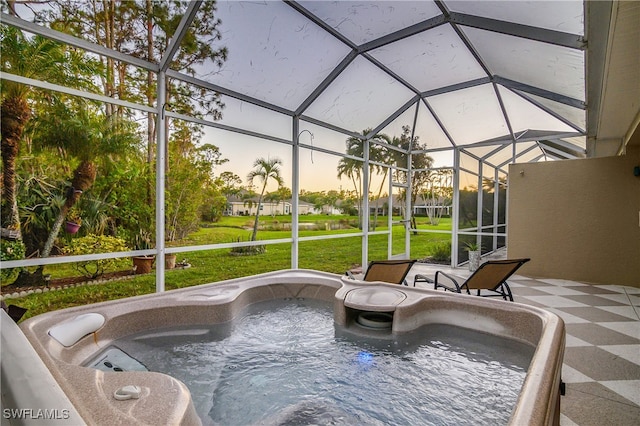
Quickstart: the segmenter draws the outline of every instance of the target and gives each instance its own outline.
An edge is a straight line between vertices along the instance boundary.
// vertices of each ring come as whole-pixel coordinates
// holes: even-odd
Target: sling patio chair
[[[376,281],[380,281],[395,284],[403,284],[408,286],[405,278],[416,260],[382,260],[380,261],[371,261],[368,266],[365,274],[363,280],[369,282]],[[347,270],[346,275],[351,278],[355,278],[351,272]]]
[[[513,259],[488,261],[479,266],[477,270],[466,279],[439,271],[436,272],[434,280],[426,276],[418,274],[414,280],[414,286],[419,282],[434,283],[434,290],[442,288],[446,291],[461,293],[464,289],[467,294],[471,294],[471,290],[477,290],[477,295],[483,297],[501,297],[505,300],[513,301],[513,295],[506,281],[514,272],[531,259],[522,257],[521,259]],[[481,293],[483,291],[488,293]]]

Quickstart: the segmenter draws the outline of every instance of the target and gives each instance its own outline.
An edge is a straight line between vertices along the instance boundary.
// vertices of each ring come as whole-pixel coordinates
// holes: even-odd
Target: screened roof
[[[317,125],[352,135],[371,128],[370,137],[377,132],[397,134],[402,125],[409,125],[429,150],[519,142],[534,150],[529,160],[583,157],[586,145],[584,7],[582,1],[485,1],[477,2],[455,1],[305,1],[291,2],[269,1],[218,1],[218,14],[222,39],[213,41],[216,47],[227,47],[230,54],[221,67],[213,63],[206,63],[196,69],[196,79],[184,76],[180,69],[168,69],[170,78],[196,83],[220,92],[227,107],[219,124],[251,123],[252,131],[290,140],[292,136],[290,126],[275,128],[280,117],[294,116],[301,119],[300,130]],[[193,3],[183,18],[184,27],[173,37],[177,42],[188,29],[189,23],[198,19],[198,3]],[[500,164],[512,158],[514,150],[506,148],[502,154],[492,152],[492,164]]]

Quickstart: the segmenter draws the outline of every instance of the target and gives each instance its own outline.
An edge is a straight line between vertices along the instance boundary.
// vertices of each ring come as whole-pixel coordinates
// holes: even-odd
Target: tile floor
[[[599,426],[603,425],[640,426],[640,288],[611,285],[596,285],[557,279],[534,279],[516,275],[508,281],[516,302],[540,307],[554,312],[564,320],[567,334],[562,377],[566,385],[566,393],[561,400],[561,426]],[[439,265],[415,264],[406,280],[411,284],[416,273],[433,277],[436,270],[443,270],[461,276],[466,276],[470,273],[464,268],[453,269]]]

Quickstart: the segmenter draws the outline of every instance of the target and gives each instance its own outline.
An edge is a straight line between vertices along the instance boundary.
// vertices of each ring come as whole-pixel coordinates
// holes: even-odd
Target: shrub
[[[126,251],[130,250],[125,241],[120,238],[102,235],[95,235],[91,234],[84,237],[73,239],[70,244],[63,248],[64,255],[77,255]],[[130,265],[127,259],[104,259],[76,262],[73,267],[84,276],[91,279],[94,279],[101,276],[108,270],[114,271]]]
[[[451,241],[441,241],[433,246],[431,258],[435,261],[450,262],[451,258]]]
[[[24,259],[25,257],[25,245],[20,241],[16,241],[0,240],[0,260],[4,261]],[[12,268],[10,269],[2,269],[0,272],[0,280],[4,283],[14,279],[22,268]]]
[[[252,246],[246,246],[232,247],[230,254],[234,256],[246,256],[262,254],[266,252],[266,245],[254,245]],[[242,242],[242,238],[238,237],[235,242]]]

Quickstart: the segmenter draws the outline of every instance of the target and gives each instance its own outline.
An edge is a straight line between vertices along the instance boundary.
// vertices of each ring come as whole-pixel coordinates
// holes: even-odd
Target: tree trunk
[[[96,167],[90,160],[83,160],[74,173],[74,177],[72,181],[72,185],[67,194],[65,203],[62,207],[50,232],[40,257],[44,258],[49,256],[62,225],[68,212],[77,202],[83,192],[91,187],[96,178]]]
[[[69,210],[66,204],[62,206],[50,232],[47,240],[44,245],[43,250],[40,257],[44,258],[49,256],[53,248],[56,239],[60,231],[62,225]]]
[[[265,191],[267,182],[265,181],[258,202],[255,220],[254,222],[253,233],[252,231],[251,241],[256,241],[257,235],[257,230],[259,222],[259,217],[260,207],[262,203],[262,199]]]
[[[0,110],[1,122],[1,148],[3,167],[3,176],[2,199],[0,210],[0,215],[2,219],[2,227],[7,228],[17,233],[17,239],[21,241],[20,226],[20,221],[17,203],[16,172],[16,160],[18,156],[20,144],[24,128],[31,115],[29,106],[25,99],[17,96],[5,99],[2,103]]]
[[[383,174],[383,179],[380,185],[376,200],[374,217],[373,230],[375,231],[377,227],[378,215],[378,207],[379,199],[380,199],[384,184],[386,180],[388,173],[388,169],[386,169],[384,175]]]

